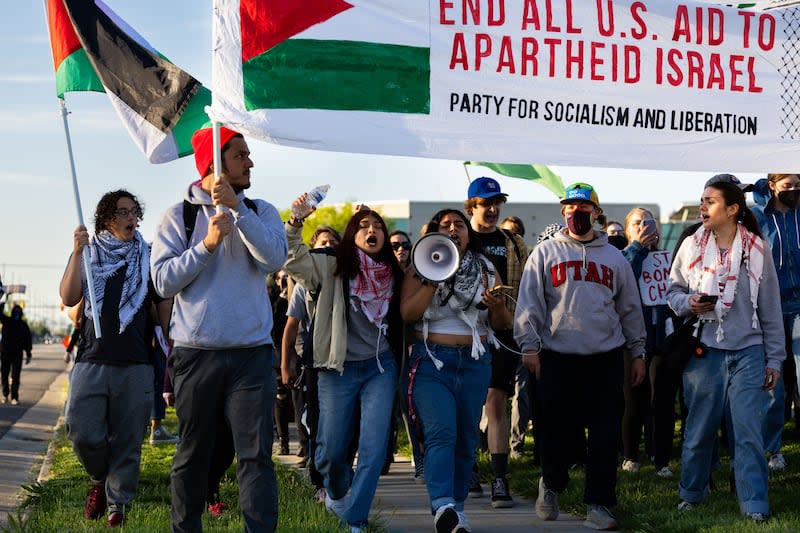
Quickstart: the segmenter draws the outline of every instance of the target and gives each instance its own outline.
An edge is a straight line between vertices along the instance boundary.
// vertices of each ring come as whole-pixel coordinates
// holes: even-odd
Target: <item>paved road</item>
[[[381,476],[378,486],[372,510],[373,517],[377,515],[389,533],[415,533],[433,531],[433,518],[429,509],[429,500],[425,486],[413,482],[413,468],[408,458],[397,455],[388,475]],[[484,498],[467,499],[465,509],[474,533],[541,533],[545,532],[568,533],[585,533],[590,530],[582,526],[584,518],[566,514],[560,515],[558,520],[553,522],[544,522],[535,515],[533,502],[515,496],[515,507],[508,509],[492,509],[490,501],[490,488],[484,484]],[[293,455],[274,457],[286,465],[296,466],[300,459]],[[290,428],[292,439],[290,443],[291,451],[296,452],[299,446],[294,436],[294,427]]]
[[[0,404],[0,439],[9,429],[26,411],[30,407],[38,402],[55,378],[65,370],[65,365],[62,358],[65,351],[63,345],[51,345],[37,344],[33,346],[31,363],[23,366],[21,375],[20,404],[16,406],[9,404]]]
[[[64,350],[62,345],[34,345],[32,364],[23,367],[21,378],[20,404],[16,406],[8,404],[0,405],[0,486],[0,525],[7,524],[7,513],[14,513],[19,503],[20,486],[35,481],[54,429],[63,408],[66,395],[67,372],[62,358]]]

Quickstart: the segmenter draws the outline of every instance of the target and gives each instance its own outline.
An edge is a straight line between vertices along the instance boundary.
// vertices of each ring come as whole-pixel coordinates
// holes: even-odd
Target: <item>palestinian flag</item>
[[[106,92],[134,141],[151,163],[167,162],[192,153],[190,138],[197,129],[211,124],[203,108],[211,103],[211,93],[194,78],[165,59],[139,35],[99,0],[47,0],[48,20],[55,69],[57,96],[63,99],[64,92],[77,91],[91,91]]]
[[[429,48],[389,43],[352,40],[350,32],[336,32],[336,25],[329,25],[327,36],[316,36],[306,31],[357,7],[343,0],[316,0],[301,2],[294,0],[239,0],[239,9],[242,45],[241,67],[242,71],[244,106],[249,110],[263,108],[294,108],[379,111],[403,113],[427,113],[429,109]]]

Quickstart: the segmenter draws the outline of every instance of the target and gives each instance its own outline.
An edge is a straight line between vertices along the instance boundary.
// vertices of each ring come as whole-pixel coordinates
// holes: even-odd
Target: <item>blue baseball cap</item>
[[[486,199],[498,196],[508,197],[508,195],[501,192],[499,183],[494,179],[487,177],[479,177],[470,183],[468,190],[468,198],[481,198]]]
[[[602,209],[600,205],[598,195],[592,186],[586,183],[579,182],[571,185],[566,188],[565,194],[564,198],[559,202],[562,204],[567,204],[582,201],[589,202],[595,205],[598,209]]]

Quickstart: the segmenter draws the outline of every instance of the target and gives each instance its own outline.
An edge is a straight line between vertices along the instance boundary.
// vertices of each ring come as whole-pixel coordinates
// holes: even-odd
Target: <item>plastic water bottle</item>
[[[307,217],[313,210],[325,197],[330,187],[329,185],[325,184],[316,187],[307,193],[307,198],[304,203],[296,206],[292,206],[292,215],[296,220],[301,220]]]

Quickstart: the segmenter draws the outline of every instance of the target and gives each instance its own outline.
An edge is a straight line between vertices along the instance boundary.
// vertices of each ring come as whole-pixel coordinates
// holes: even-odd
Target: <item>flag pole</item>
[[[221,158],[220,133],[220,123],[212,120],[212,130],[213,152],[213,161],[214,179],[215,185],[218,184],[221,179],[221,173],[220,175],[221,166],[220,162]],[[223,212],[223,206],[220,204],[216,204],[216,212],[219,213]]]
[[[472,181],[467,168],[468,162],[464,161],[463,164],[463,168],[465,172],[468,184]]]
[[[73,193],[80,225],[85,225],[81,203],[76,171],[67,117],[68,113],[64,100],[59,98],[62,120],[63,122],[72,177]],[[87,282],[91,307],[91,311],[95,335],[96,338],[101,338],[101,330],[99,318],[99,313],[96,304],[95,292],[91,267],[90,253],[88,246],[84,246],[82,253],[83,264]]]

